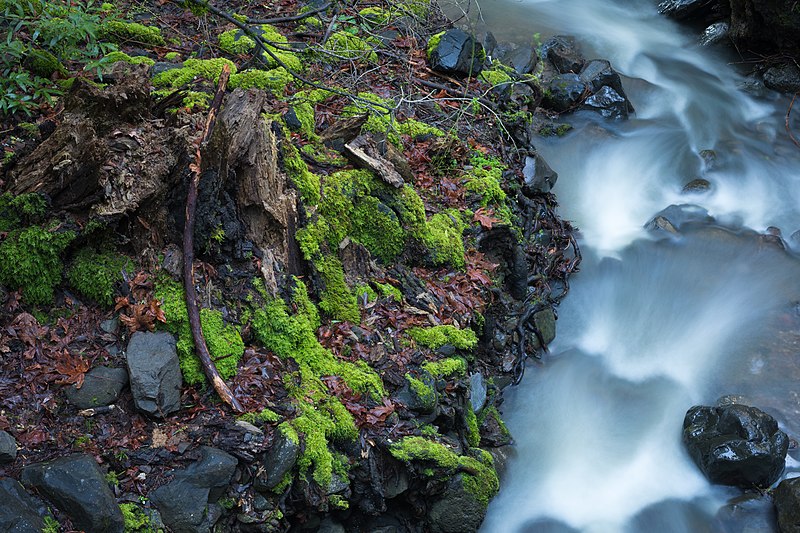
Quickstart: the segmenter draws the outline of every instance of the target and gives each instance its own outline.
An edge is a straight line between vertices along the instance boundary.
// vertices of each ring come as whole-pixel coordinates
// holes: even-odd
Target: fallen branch
[[[200,315],[193,275],[194,243],[193,236],[199,183],[201,175],[201,150],[210,138],[222,101],[230,74],[230,68],[225,64],[220,75],[216,92],[210,108],[202,136],[196,147],[194,163],[190,165],[191,175],[187,195],[183,241],[184,262],[183,266],[184,284],[189,321],[196,349],[197,354],[202,364],[205,374],[220,398],[238,412],[244,412],[243,408],[230,389],[225,383],[211,358],[201,327]]]
[[[793,143],[800,148],[800,142],[796,139],[791,130],[790,123],[790,118],[792,109],[795,101],[799,93],[795,93],[790,104],[785,117],[785,127],[788,134]]]

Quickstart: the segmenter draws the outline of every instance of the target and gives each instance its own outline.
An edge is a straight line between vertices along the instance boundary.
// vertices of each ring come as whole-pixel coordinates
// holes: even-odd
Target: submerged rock
[[[703,32],[700,38],[700,43],[704,46],[709,46],[723,41],[727,39],[729,34],[730,26],[727,22],[717,22],[707,27]]]
[[[793,93],[800,92],[800,69],[794,65],[789,64],[770,68],[764,73],[764,84],[769,88],[780,92],[789,93]]]
[[[800,533],[800,478],[785,479],[778,485],[773,494],[774,502],[777,513],[777,518],[781,533]]]
[[[628,119],[628,101],[611,87],[604,86],[596,93],[586,99],[583,104],[583,108],[589,110],[594,111],[600,114],[605,118],[616,119]]]
[[[432,504],[428,513],[431,529],[436,532],[447,533],[462,533],[466,531],[477,531],[485,516],[487,508],[486,502],[482,502],[476,495],[465,487],[463,475],[459,474],[453,477],[449,482],[444,496]]]
[[[682,188],[682,192],[689,193],[705,192],[709,190],[711,186],[710,182],[705,179],[699,178],[693,180],[689,182]]]
[[[685,20],[705,16],[717,4],[716,0],[664,0],[658,6],[659,12],[677,20]]]
[[[745,488],[756,487],[767,487],[777,480],[783,470],[789,443],[787,435],[778,429],[777,421],[770,415],[754,407],[734,404],[716,407],[704,406],[694,406],[687,412],[683,426],[683,440],[692,459],[712,483],[737,486]]]
[[[681,227],[687,224],[694,223],[711,223],[714,219],[709,214],[707,210],[699,206],[690,204],[682,204],[669,206],[655,215],[644,227],[649,230],[663,230],[674,234],[678,233]]]
[[[163,417],[180,409],[180,387],[182,381],[174,336],[166,332],[153,333],[147,332],[136,332],[132,336],[127,348],[126,357],[131,386],[135,404],[138,409],[153,416]]]
[[[483,47],[473,36],[457,28],[449,30],[438,36],[434,36],[429,43],[428,56],[431,68],[436,71],[459,76],[476,76],[480,73],[486,57]]]
[[[124,523],[122,514],[107,483],[94,458],[88,455],[81,454],[61,458],[48,462],[29,465],[22,470],[21,479],[24,484],[34,488],[43,494],[61,510],[69,516],[76,528],[82,529],[89,533],[123,533]]]

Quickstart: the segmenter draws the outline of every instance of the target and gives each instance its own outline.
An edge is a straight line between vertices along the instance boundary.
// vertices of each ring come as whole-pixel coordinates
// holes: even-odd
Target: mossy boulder
[[[132,43],[145,46],[165,46],[166,42],[164,39],[158,26],[147,26],[137,23],[113,20],[103,21],[99,28],[97,37],[98,39],[117,43]]]

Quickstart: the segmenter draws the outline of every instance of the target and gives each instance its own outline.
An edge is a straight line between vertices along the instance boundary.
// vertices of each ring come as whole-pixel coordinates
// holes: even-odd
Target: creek
[[[558,337],[540,364],[530,363],[522,384],[508,391],[503,410],[515,439],[515,449],[483,527],[483,532],[687,532],[744,530],[743,517],[729,522],[730,515],[751,513],[759,531],[776,531],[768,502],[734,512],[730,504],[742,491],[709,484],[691,461],[680,442],[683,416],[693,404],[713,404],[724,394],[771,413],[793,440],[800,436],[800,263],[797,258],[798,240],[788,237],[800,227],[800,149],[792,144],[783,126],[790,99],[767,91],[755,95],[742,89],[744,80],[730,51],[700,47],[698,31],[677,25],[658,14],[655,0],[482,0],[482,18],[499,41],[525,42],[538,32],[542,41],[556,34],[576,35],[586,58],[607,58],[623,76],[623,85],[637,112],[629,121],[607,121],[587,111],[562,117],[576,128],[562,138],[537,139],[536,146],[560,177],[555,188],[561,215],[577,224],[584,260],[559,311]],[[660,211],[673,204],[695,204],[713,216],[683,226],[678,236],[642,227]],[[708,191],[685,193],[682,187],[697,177],[711,183]],[[763,235],[769,226],[780,228],[789,251]],[[785,476],[800,475],[796,449],[790,449]]]

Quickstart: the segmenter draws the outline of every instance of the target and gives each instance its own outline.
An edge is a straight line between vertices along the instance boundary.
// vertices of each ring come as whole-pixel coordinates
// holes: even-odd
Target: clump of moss
[[[172,51],[174,52],[169,52],[165,54],[164,59],[167,61],[178,61],[181,57],[180,53],[176,52]]]
[[[124,533],[156,533],[162,530],[156,529],[151,523],[150,518],[141,507],[134,503],[121,503],[119,506],[123,516],[124,524]]]
[[[401,291],[396,287],[390,284],[386,283],[374,283],[383,297],[391,299],[399,303],[402,302],[403,296]]]
[[[262,424],[278,422],[282,417],[270,409],[266,408],[258,412],[252,412],[246,413],[237,417],[238,420],[242,420],[251,424],[262,423]]]
[[[479,446],[480,442],[480,435],[477,417],[469,402],[464,413],[464,421],[466,428],[466,439],[469,446],[475,448]]]
[[[472,495],[477,501],[486,506],[499,489],[499,480],[495,471],[491,455],[479,449],[472,449],[478,458],[467,456],[460,456],[443,444],[429,440],[423,437],[409,436],[390,446],[389,451],[398,460],[421,467],[423,475],[433,476],[440,472],[450,476],[456,475],[459,471],[463,471],[463,477],[464,489]]]
[[[10,232],[0,246],[0,283],[15,289],[20,288],[25,301],[32,304],[47,304],[53,301],[55,287],[61,282],[63,267],[61,257],[63,252],[76,236],[73,231],[59,231],[54,228],[44,228],[37,226]]]
[[[225,58],[216,58],[207,60],[193,59],[189,59],[184,62],[182,68],[176,69],[171,69],[160,73],[153,78],[152,82],[155,87],[169,87],[176,88],[188,83],[197,78],[203,78],[215,83],[217,82],[222,71],[224,65],[228,65],[233,76],[237,71],[235,64],[231,61]]]
[[[427,224],[427,231],[423,236],[423,242],[430,251],[432,261],[436,265],[442,265],[449,264],[457,268],[463,268],[465,264],[462,234],[465,228],[464,224],[456,214],[446,213],[436,213]]]
[[[342,116],[354,116],[368,113],[369,116],[362,130],[387,135],[388,140],[397,146],[401,146],[399,135],[407,135],[414,138],[427,135],[440,137],[446,135],[442,130],[414,119],[407,119],[403,121],[394,121],[390,111],[396,107],[393,101],[368,92],[362,92],[357,95],[361,100],[344,107]]]
[[[51,78],[54,73],[58,73],[64,76],[68,76],[68,71],[59,60],[56,56],[46,50],[32,49],[28,53],[23,63],[25,68],[34,75],[47,79]]]
[[[409,389],[416,399],[421,409],[425,411],[431,411],[434,409],[436,402],[436,393],[434,389],[423,381],[414,377],[410,374],[406,373],[405,378],[408,383]]]
[[[222,50],[233,55],[239,55],[248,53],[254,49],[256,45],[255,41],[250,37],[241,33],[241,31],[237,29],[232,29],[221,33],[218,37],[219,45]]]
[[[250,69],[245,70],[240,73],[233,74],[230,79],[229,83],[230,89],[240,88],[244,89],[255,88],[269,91],[278,97],[283,94],[287,85],[293,80],[292,76],[282,66],[268,70]]]
[[[427,346],[433,349],[437,349],[447,344],[453,345],[456,349],[462,349],[466,350],[475,348],[477,345],[477,337],[474,331],[470,329],[460,329],[451,325],[441,325],[427,328],[411,328],[406,332],[418,343]]]
[[[458,357],[451,357],[435,362],[428,362],[422,365],[422,368],[434,377],[449,377],[453,376],[462,377],[466,376],[467,365],[465,359]]]
[[[494,405],[483,408],[477,418],[477,423],[479,427],[483,426],[486,421],[490,419],[493,419],[500,431],[500,436],[503,442],[508,443],[513,439],[510,431],[503,420],[501,415]]]
[[[435,51],[441,41],[441,39],[444,35],[446,31],[442,31],[430,37],[427,44],[426,49],[426,53],[428,58],[430,59],[431,54]]]
[[[68,271],[67,275],[70,285],[83,295],[100,304],[110,305],[114,303],[115,285],[123,279],[122,270],[130,270],[131,264],[130,260],[126,257],[109,252],[100,252],[88,247],[81,250],[74,259]]]
[[[0,232],[9,232],[9,231],[41,222],[47,209],[47,202],[42,195],[35,193],[27,193],[15,196],[10,193],[5,193],[0,196]]]
[[[162,46],[167,45],[158,26],[147,26],[137,23],[114,20],[106,20],[100,25],[98,33],[98,40],[103,40],[118,43],[133,42],[137,44],[148,46]]]
[[[513,79],[505,67],[498,66],[488,70],[482,70],[478,77],[480,81],[484,81],[495,87],[508,84],[513,83]]]
[[[338,152],[320,143],[309,143],[300,147],[300,151],[303,155],[319,165],[324,165],[337,168],[343,168],[349,164],[348,160]]]
[[[189,385],[197,385],[207,382],[200,360],[195,354],[195,347],[189,323],[184,290],[177,282],[167,278],[157,281],[154,297],[162,302],[162,307],[167,321],[166,328],[178,337],[177,348],[183,378]],[[236,326],[225,324],[221,311],[209,309],[201,309],[200,313],[201,327],[210,355],[223,379],[228,379],[236,373],[237,365],[244,352],[244,345],[239,330]]]
[[[283,144],[283,166],[288,175],[297,188],[301,198],[307,205],[316,205],[321,200],[320,191],[320,177],[316,174],[311,172],[297,149],[293,144],[287,142]],[[307,259],[310,258],[311,253],[306,255]]]
[[[350,60],[361,60],[369,62],[377,62],[377,55],[374,50],[377,44],[375,38],[364,39],[345,31],[336,31],[331,34],[323,49],[331,53],[327,56],[330,61],[338,61],[343,59]]]
[[[393,15],[390,11],[379,7],[368,7],[359,11],[359,15],[366,20],[369,24],[380,26],[387,25],[391,20]]]
[[[367,303],[375,301],[377,298],[377,294],[371,286],[367,284],[363,284],[356,287],[353,291],[359,303]]]
[[[331,255],[327,255],[313,262],[323,283],[319,308],[335,319],[359,323],[361,318],[356,297],[346,284],[342,265],[338,258]]]
[[[276,68],[280,66],[284,66],[295,72],[301,72],[303,69],[303,65],[299,57],[293,52],[285,50],[288,46],[288,40],[273,26],[266,24],[262,26],[262,38],[265,42],[270,50],[280,61],[283,65],[279,64],[274,58],[265,52],[263,54],[263,59],[270,68]]]
[[[364,196],[356,205],[352,214],[352,236],[369,249],[372,254],[387,263],[394,259],[402,251],[405,240],[405,235],[397,216],[392,210],[372,196]]]
[[[316,127],[315,122],[315,114],[314,105],[310,102],[303,99],[296,99],[293,103],[292,107],[297,118],[301,125],[300,132],[309,140],[317,140],[318,138],[315,131]]]
[[[120,51],[112,51],[104,57],[104,62],[113,63],[121,61],[132,64],[143,64],[151,67],[155,62],[153,59],[145,56],[132,56]]]

